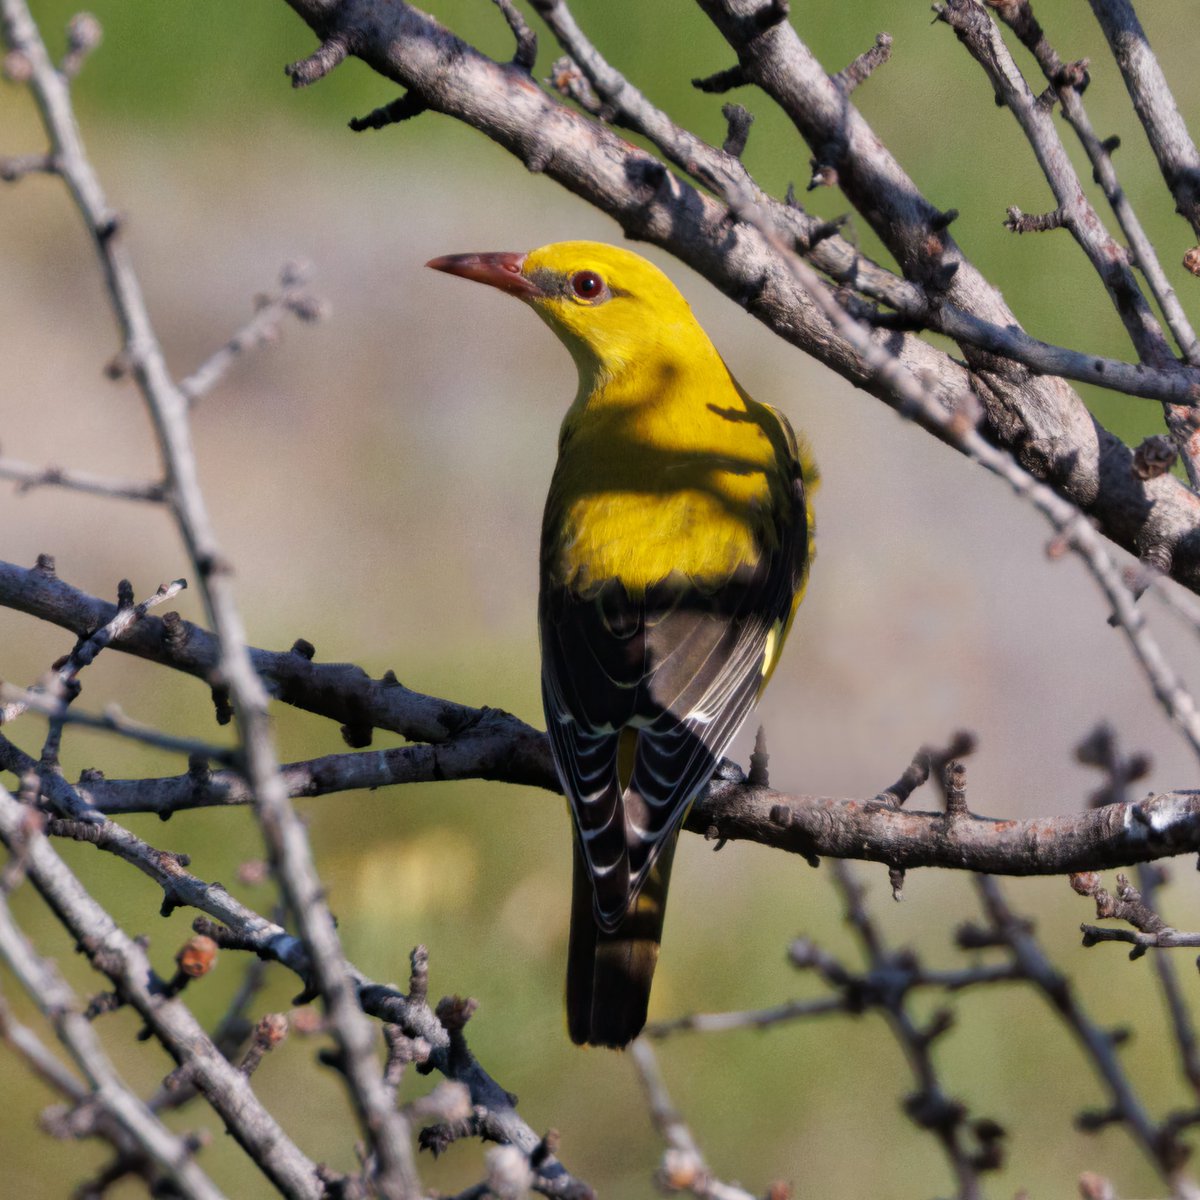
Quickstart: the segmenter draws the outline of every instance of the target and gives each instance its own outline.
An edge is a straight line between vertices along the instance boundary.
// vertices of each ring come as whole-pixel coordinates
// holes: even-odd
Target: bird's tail
[[[569,1034],[574,1043],[621,1048],[634,1039],[644,1026],[663,927],[667,891],[677,837],[675,833],[664,846],[632,908],[614,932],[602,930],[594,917],[592,885],[577,842],[574,847],[573,885],[566,988],[566,1003]]]

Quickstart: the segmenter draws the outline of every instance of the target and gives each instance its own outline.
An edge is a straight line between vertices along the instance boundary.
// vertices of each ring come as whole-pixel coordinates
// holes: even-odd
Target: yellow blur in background
[[[529,248],[568,237],[621,241],[613,223],[448,118],[431,115],[379,133],[351,135],[345,121],[393,98],[394,86],[352,62],[306,93],[292,93],[281,66],[312,51],[313,37],[282,3],[131,6],[106,0],[93,5],[107,36],[74,88],[85,140],[128,238],[169,363],[182,376],[229,336],[289,259],[309,259],[333,316],[249,357],[194,412],[199,466],[253,644],[277,649],[305,636],[323,660],[352,661],[436,696],[506,708],[540,726],[535,610],[537,534],[560,418],[575,389],[571,360],[522,306],[421,269],[436,253]],[[967,765],[972,809],[1009,818],[1080,810],[1097,781],[1070,752],[1101,718],[1156,764],[1147,788],[1189,786],[1195,768],[1166,725],[1082,568],[1045,558],[1046,527],[999,483],[784,344],[666,254],[637,246],[675,278],[747,392],[782,409],[811,440],[825,479],[817,500],[818,550],[807,600],[758,718],[766,726],[773,784],[787,791],[868,797],[892,783],[918,746],[971,727],[982,747]],[[478,997],[469,1043],[536,1129],[558,1127],[565,1163],[606,1197],[649,1198],[660,1150],[626,1058],[569,1046],[561,1010],[571,857],[568,818],[559,797],[474,781],[337,795],[300,803],[349,957],[372,978],[404,981],[412,945],[430,946],[432,991]],[[925,6],[804,4],[792,21],[832,72],[888,29],[894,56],[854,98],[933,203],[962,211],[954,233],[1036,336],[1127,358],[1116,317],[1065,233],[1017,239],[1000,228],[1008,204],[1039,212],[1053,203],[1013,122],[945,27],[929,27]],[[913,1081],[880,1018],[870,1015],[717,1036],[682,1035],[660,1047],[665,1078],[716,1172],[761,1193],[771,1179],[792,1179],[803,1195],[921,1197],[952,1187],[936,1145],[899,1108]],[[142,479],[156,473],[152,437],[136,390],[101,377],[118,344],[93,252],[60,183],[36,176],[0,192],[0,449],[13,458]],[[852,963],[856,957],[825,874],[775,852],[683,838],[651,1017],[768,1005],[820,990],[786,965],[787,944],[801,932]],[[1153,1194],[1154,1178],[1122,1131],[1078,1135],[1073,1114],[1106,1101],[1067,1033],[1033,992],[1014,986],[956,997],[959,1024],[936,1047],[947,1091],[1010,1129],[1009,1160],[995,1193],[1067,1194],[1084,1168],[1115,1177],[1126,1194]],[[46,489],[22,496],[0,489],[0,558],[26,564],[50,552],[67,582],[109,598],[127,576],[141,597],[189,568],[163,511]],[[1059,879],[1005,885],[1100,1022],[1137,1024],[1125,1065],[1156,1111],[1184,1103],[1149,962],[1077,944],[1090,908]],[[670,112],[719,142],[721,100],[692,92],[687,80],[729,65],[731,54],[690,3],[576,0],[572,10],[603,51]],[[1117,167],[1188,306],[1195,284],[1174,267],[1187,245],[1098,34],[1078,4],[1057,0],[1038,11],[1060,53],[1094,62],[1087,100],[1098,130],[1123,136]],[[255,1073],[254,1088],[311,1157],[351,1169],[356,1132],[339,1080],[314,1062],[319,1040],[293,1035]],[[54,1144],[34,1129],[50,1094],[9,1054],[0,1052],[0,1152],[8,1195],[60,1197],[106,1157],[101,1145]],[[893,943],[916,945],[932,965],[962,965],[952,932],[976,910],[970,881],[944,872],[914,872],[895,906],[882,866],[861,866],[875,914]],[[82,706],[116,701],[134,718],[220,740],[204,686],[110,652],[84,673]],[[209,810],[129,824],[262,911],[274,903],[270,885],[238,885],[237,866],[262,854],[249,813]],[[165,973],[193,914],[159,918],[155,886],[87,846],[61,850]],[[734,97],[757,114],[746,161],[772,190],[807,179],[809,153],[759,93]],[[64,633],[0,610],[0,678],[31,683],[71,642]],[[178,758],[70,730],[66,768],[101,767],[111,777],[177,774]],[[201,1162],[231,1197],[271,1195],[208,1110],[193,1105],[170,1123],[214,1132]],[[1196,112],[1200,83],[1167,33],[1189,19],[1184,0],[1161,0],[1143,15],[1185,115]],[[172,1065],[122,1011],[100,1027],[143,1095]],[[16,910],[44,953],[57,955],[84,996],[101,987],[27,887]],[[285,761],[346,749],[332,724],[280,706],[275,725]],[[489,3],[430,5],[441,19],[497,57],[512,54],[508,31]],[[29,96],[9,84],[0,91],[0,154],[44,146]],[[421,1166],[426,1183],[452,1193],[481,1177],[481,1147],[466,1141]],[[211,1026],[245,968],[228,952],[213,975],[188,989],[188,1000]],[[1156,405],[1102,397],[1096,411],[1131,441],[1161,427]],[[1167,918],[1187,926],[1198,895],[1189,863],[1179,863]],[[299,983],[275,967],[254,1013],[286,1008]],[[1200,679],[1196,650],[1158,619],[1175,665]],[[54,46],[71,8],[49,1],[32,6]],[[44,730],[27,715],[11,736],[35,753]],[[14,981],[0,969],[5,997],[37,1025]],[[839,194],[807,197],[823,216],[847,210]],[[544,34],[538,76],[556,55]],[[177,607],[201,620],[193,592]],[[945,999],[917,999],[926,1016]]]

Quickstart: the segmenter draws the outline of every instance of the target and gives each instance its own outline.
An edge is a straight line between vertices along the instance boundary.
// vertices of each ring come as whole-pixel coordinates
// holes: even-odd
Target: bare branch
[[[1100,184],[1128,242],[1135,263],[1143,274],[1186,360],[1194,365],[1200,361],[1200,350],[1195,333],[1160,263],[1153,245],[1138,219],[1126,192],[1120,185],[1112,161],[1112,153],[1119,144],[1119,139],[1101,140],[1093,129],[1082,100],[1082,93],[1088,81],[1086,62],[1065,64],[1046,38],[1032,11],[1029,0],[992,5],[998,17],[1011,27],[1037,60],[1046,78],[1055,89],[1064,116],[1074,129],[1092,165],[1095,179]]]
[[[23,808],[9,793],[0,788],[0,839],[11,849],[20,840],[29,879],[96,966],[139,1013],[178,1062],[188,1064],[198,1086],[238,1140],[273,1183],[289,1196],[317,1200],[323,1195],[314,1164],[303,1155],[254,1096],[245,1078],[223,1057],[180,1000],[165,1000],[150,986],[155,977],[144,950],[115,925],[111,918],[88,894],[41,834],[24,829]]]
[[[629,1047],[630,1058],[637,1071],[654,1124],[666,1146],[658,1176],[660,1186],[664,1192],[689,1192],[702,1200],[755,1200],[754,1196],[737,1186],[724,1183],[713,1176],[691,1131],[673,1105],[658,1067],[653,1050],[645,1038],[638,1038]]]
[[[116,704],[110,704],[101,714],[94,714],[69,707],[64,701],[52,699],[43,694],[0,683],[0,702],[4,702],[5,709],[20,711],[33,710],[57,722],[80,725],[115,733],[142,743],[188,755],[198,755],[206,759],[227,763],[233,761],[234,755],[230,749],[192,738],[177,736],[158,730],[127,717]]]
[[[1167,340],[1129,265],[1125,251],[1110,237],[1086,196],[1048,110],[1033,95],[985,8],[974,0],[949,0],[935,9],[983,68],[992,87],[1012,112],[1030,144],[1057,202],[1055,221],[1071,232],[1106,288],[1141,361],[1162,367],[1173,360]],[[1165,406],[1166,422],[1180,452],[1193,488],[1200,486],[1200,432],[1191,410]]]
[[[163,484],[112,479],[87,472],[66,470],[55,466],[38,467],[7,458],[0,458],[0,478],[17,481],[17,492],[23,493],[45,486],[55,486],[106,497],[158,503],[165,499],[165,489]]]
[[[29,174],[40,173],[53,174],[57,172],[57,165],[52,155],[43,154],[37,155],[0,156],[0,182],[17,182]]]
[[[1146,132],[1166,183],[1175,199],[1177,210],[1191,225],[1195,233],[1200,237],[1200,154],[1188,131],[1163,73],[1129,0],[1090,0],[1093,11],[1109,43],[1139,118]]]
[[[407,997],[390,987],[376,983],[352,967],[347,966],[361,1009],[385,1022],[400,1026],[406,1035],[429,1045],[429,1066],[469,1088],[478,1126],[473,1132],[514,1145],[533,1160],[538,1191],[561,1200],[586,1200],[591,1190],[567,1171],[553,1154],[534,1155],[542,1140],[517,1113],[514,1097],[484,1070],[468,1049],[460,1026],[448,1031],[444,1019],[427,1004],[427,956],[421,947],[413,955],[412,994]],[[302,979],[307,992],[315,977],[304,942],[240,903],[218,883],[207,883],[187,871],[188,857],[156,849],[110,820],[101,825],[64,821],[49,823],[51,834],[75,838],[124,859],[163,888],[163,916],[182,906],[192,907],[217,920],[196,919],[194,930],[211,938],[222,948],[247,951],[287,967]],[[51,775],[41,781],[56,807],[82,803],[62,776]],[[6,793],[0,792],[0,839],[25,855],[32,844],[22,825],[5,833],[3,801]],[[5,769],[23,771],[34,761],[0,740],[0,761]],[[208,1095],[199,1076],[192,1081]],[[135,997],[128,1000],[142,1011]]]
[[[903,869],[936,866],[997,874],[1040,875],[1106,868],[1200,850],[1200,791],[1169,792],[1071,815],[1015,820],[967,814],[948,822],[943,812],[900,809],[890,793],[866,798],[790,794],[748,782],[735,764],[727,763],[695,804],[683,827],[701,836],[754,843],[810,858],[827,856],[875,861]],[[282,772],[291,796],[312,796],[405,783],[481,778],[534,785],[558,794],[544,735],[509,715],[491,710],[479,724],[436,745],[414,745],[363,754],[341,754],[284,765]],[[84,803],[110,815],[152,811],[163,817],[191,808],[250,803],[244,780],[233,771],[191,772],[176,777],[130,780],[85,779],[77,788]],[[3,753],[0,745],[0,768],[19,774],[33,760]],[[521,742],[527,744],[528,754],[512,752]],[[542,764],[535,773],[527,769],[534,761]]]
[[[82,1014],[78,1001],[51,961],[40,958],[15,924],[6,899],[0,894],[0,953],[43,1013],[51,1020],[58,1036],[89,1083],[93,1097],[136,1147],[170,1179],[181,1195],[198,1200],[221,1200],[221,1193],[192,1160],[192,1152],[185,1142],[162,1125],[122,1080],[104,1050],[93,1027]]]
[[[1200,1100],[1200,1043],[1197,1038],[1195,1025],[1187,1006],[1171,955],[1152,955],[1154,965],[1170,1018],[1172,1031],[1179,1050],[1179,1066],[1195,1097]],[[1158,888],[1166,879],[1166,869],[1156,865],[1139,867],[1137,875],[1144,902],[1153,909]]]
[[[537,38],[512,0],[493,0],[503,15],[513,34],[516,41],[516,49],[512,62],[514,66],[526,72],[531,72],[535,64],[537,52]]]
[[[880,33],[876,38],[873,46],[853,60],[848,66],[832,77],[833,84],[848,97],[860,85],[881,65],[887,62],[891,55],[893,38],[888,33]]]
[[[341,64],[352,51],[350,40],[343,33],[335,33],[325,39],[314,53],[305,59],[287,66],[284,71],[292,80],[293,87],[302,87],[307,86],[323,78]]]
[[[278,291],[255,297],[255,314],[229,340],[190,375],[180,381],[179,389],[191,405],[218,385],[239,358],[247,352],[278,340],[284,318],[289,314],[304,322],[313,322],[324,318],[328,312],[328,306],[308,290],[311,269],[306,263],[288,263],[281,271]]]
[[[93,661],[102,649],[121,637],[152,608],[174,597],[187,586],[186,580],[180,579],[159,587],[156,593],[136,605],[132,604],[132,589],[126,580],[118,588],[120,598],[115,615],[102,626],[86,637],[81,637],[74,649],[36,686],[36,691],[45,693],[48,699],[56,701],[67,699],[80,672]],[[11,721],[21,714],[28,705],[21,702],[12,702],[0,708],[0,725]]]
[[[1150,948],[1200,947],[1200,933],[1180,931],[1171,927],[1144,901],[1141,893],[1124,874],[1117,874],[1115,893],[1110,893],[1103,887],[1097,874],[1089,872],[1071,875],[1071,884],[1076,893],[1094,899],[1097,918],[1121,920],[1133,926],[1131,930],[1082,925],[1083,945],[1089,947],[1103,941],[1120,941],[1134,944],[1134,949],[1129,953],[1132,960],[1140,957]]]
[[[1123,1123],[1144,1153],[1170,1183],[1179,1187],[1178,1195],[1197,1196],[1196,1186],[1180,1172],[1189,1151],[1178,1139],[1178,1131],[1165,1124],[1157,1127],[1138,1098],[1116,1055],[1117,1038],[1095,1024],[1084,1010],[1067,979],[1046,958],[1031,931],[1030,923],[1017,917],[1008,906],[996,881],[983,875],[975,881],[995,935],[1010,949],[1024,976],[1034,984],[1075,1035],[1109,1093],[1111,1106],[1103,1112],[1083,1114],[1080,1122],[1085,1129],[1095,1130],[1115,1121]]]
[[[1159,703],[1194,751],[1200,757],[1200,714],[1190,693],[1168,663],[1136,603],[1136,599],[1094,529],[1079,510],[1027,473],[1013,457],[984,438],[967,415],[974,410],[974,395],[968,391],[955,398],[956,410],[946,411],[899,360],[874,342],[867,331],[841,308],[813,270],[804,260],[781,245],[776,245],[787,267],[836,329],[856,349],[865,365],[892,391],[901,413],[930,429],[1008,482],[1016,493],[1029,501],[1050,523],[1084,562],[1113,607],[1113,620],[1120,625]],[[747,193],[729,197],[742,219],[752,222],[767,238],[774,238],[764,217]]]

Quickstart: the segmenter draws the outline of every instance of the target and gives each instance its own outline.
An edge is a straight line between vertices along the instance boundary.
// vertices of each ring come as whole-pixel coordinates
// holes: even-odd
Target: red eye
[[[600,295],[604,288],[604,283],[601,277],[594,272],[585,270],[575,273],[571,278],[570,283],[575,294],[582,299],[589,300],[594,299]]]

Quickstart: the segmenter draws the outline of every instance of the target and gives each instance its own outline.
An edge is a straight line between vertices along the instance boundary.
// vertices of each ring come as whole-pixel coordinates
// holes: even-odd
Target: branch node
[[[473,998],[454,995],[441,998],[435,1009],[435,1014],[442,1025],[451,1035],[460,1034],[479,1007],[479,1002]]]
[[[754,116],[740,104],[728,103],[722,106],[722,112],[728,124],[728,131],[722,146],[724,152],[736,158],[740,158],[745,148]]]
[[[947,816],[953,818],[968,815],[965,795],[966,783],[966,767],[959,759],[953,759],[945,764],[941,774],[941,781],[945,796]]]
[[[703,92],[713,94],[721,94],[737,88],[749,85],[751,81],[743,67],[739,63],[708,76],[692,79],[692,86]]]
[[[1025,214],[1017,206],[1010,206],[1007,210],[1007,218],[1003,223],[1006,228],[1015,233],[1020,234],[1035,232],[1044,232],[1059,228],[1064,224],[1065,216],[1061,208],[1042,214]]]
[[[1146,437],[1134,451],[1131,467],[1132,472],[1136,478],[1145,481],[1160,477],[1170,471],[1177,460],[1178,452],[1174,442],[1169,436],[1159,434]]]
[[[322,79],[343,62],[350,53],[350,44],[347,35],[339,32],[324,40],[313,54],[304,59],[285,66],[285,74],[291,78],[293,87],[297,88],[307,86]]]
[[[90,53],[100,45],[103,37],[103,32],[100,22],[93,14],[83,12],[73,16],[67,24],[67,48],[59,68],[62,75],[69,80],[77,76]]]
[[[1089,71],[1090,61],[1087,57],[1062,65],[1056,74],[1053,81],[1056,87],[1070,88],[1082,95],[1090,83]]]
[[[750,769],[746,780],[750,785],[764,788],[769,787],[769,755],[767,750],[764,726],[760,725],[757,730],[754,747],[749,760]]]
[[[537,39],[535,34],[511,0],[494,0],[504,17],[516,40],[516,49],[512,62],[513,66],[527,73],[532,73],[537,53]]]
[[[858,56],[841,71],[831,77],[831,81],[844,97],[848,96],[871,75],[874,70],[890,58],[893,40],[890,34],[882,31],[876,38],[872,47]]]
[[[788,18],[790,11],[789,0],[765,0],[762,6],[747,19],[757,32],[765,32]]]
[[[388,104],[373,110],[364,117],[351,119],[348,124],[352,131],[376,130],[411,119],[427,111],[429,105],[411,89],[404,94]]]
[[[6,53],[0,65],[0,73],[7,81],[17,84],[24,84],[29,82],[33,75],[33,64],[26,54],[15,49]]]
[[[27,175],[37,173],[53,174],[58,172],[58,163],[54,156],[49,154],[35,155],[7,156],[0,159],[0,182],[17,182]]]
[[[214,705],[216,722],[220,725],[226,725],[231,722],[233,715],[229,686],[223,683],[214,683],[211,688],[211,698]]]
[[[427,947],[423,945],[418,945],[412,951],[410,957],[411,968],[409,983],[409,999],[416,1004],[426,1004],[428,997],[428,985],[429,953]]]
[[[945,229],[959,217],[960,213],[956,208],[951,208],[944,211],[935,212],[929,221],[929,226],[932,232],[940,232]]]
[[[261,1018],[255,1028],[253,1038],[236,1068],[247,1078],[257,1069],[266,1054],[280,1044],[288,1034],[289,1024],[287,1016],[281,1013],[268,1013]]]
[[[591,115],[605,121],[610,121],[612,114],[596,94],[590,82],[574,60],[568,55],[562,55],[552,65],[547,82],[555,91],[578,104],[582,109]]]
[[[814,158],[810,160],[813,172],[809,182],[806,187],[806,191],[812,191],[821,187],[833,187],[838,185],[838,173],[835,167]]]
[[[177,611],[170,611],[162,615],[162,639],[164,643],[172,652],[179,652],[187,643],[189,634],[189,627]]]
[[[371,745],[373,738],[373,728],[370,724],[354,723],[348,723],[341,726],[339,731],[346,744],[353,749],[362,749]]]

